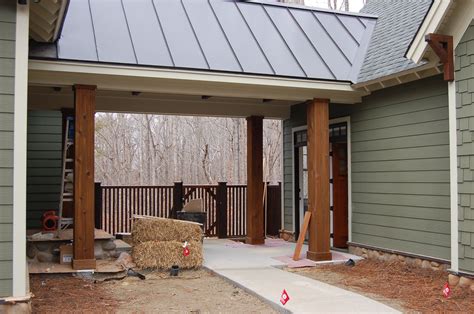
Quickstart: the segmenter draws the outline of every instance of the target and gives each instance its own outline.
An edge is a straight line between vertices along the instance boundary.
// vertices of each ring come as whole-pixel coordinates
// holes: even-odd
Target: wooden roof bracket
[[[444,67],[444,81],[454,81],[454,71],[453,40],[452,36],[430,33],[425,36],[425,40],[433,50],[439,58]]]

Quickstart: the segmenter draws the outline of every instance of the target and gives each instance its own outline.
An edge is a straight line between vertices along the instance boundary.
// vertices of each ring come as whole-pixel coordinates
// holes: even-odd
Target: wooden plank
[[[75,136],[74,140],[75,146],[74,167],[75,171],[74,176],[74,194],[75,198],[74,219],[74,232],[73,269],[95,269],[94,242],[94,145],[94,126],[95,106],[96,86],[74,85],[75,101]]]
[[[298,261],[300,257],[301,251],[309,225],[311,216],[311,212],[306,210],[305,214],[302,226],[301,226],[299,235],[295,249],[293,257],[293,260]]]
[[[307,123],[308,127],[307,131],[308,171],[308,207],[314,218],[310,221],[309,238],[309,248],[307,254],[308,259],[315,260],[331,260],[332,256],[330,249],[330,218],[329,169],[329,100],[325,99],[316,99],[307,104]]]
[[[259,116],[252,116],[247,118],[247,193],[247,219],[246,221],[247,231],[246,244],[264,244],[265,234],[264,225],[263,190],[263,117]]]

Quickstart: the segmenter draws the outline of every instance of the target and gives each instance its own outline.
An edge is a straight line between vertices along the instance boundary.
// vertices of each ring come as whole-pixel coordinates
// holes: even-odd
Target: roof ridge
[[[325,13],[329,13],[341,15],[355,16],[358,17],[372,18],[377,19],[378,17],[377,15],[365,13],[357,12],[350,12],[330,9],[326,9],[317,7],[310,6],[299,4],[289,3],[275,2],[271,2],[267,0],[224,0],[222,1],[241,2],[241,3],[258,4],[272,6],[285,7],[294,9],[298,9],[310,11],[315,11]]]

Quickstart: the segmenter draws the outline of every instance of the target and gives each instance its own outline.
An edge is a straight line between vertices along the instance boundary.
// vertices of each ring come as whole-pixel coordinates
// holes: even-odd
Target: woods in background
[[[246,184],[246,120],[241,118],[222,118],[173,116],[142,114],[98,113],[96,117],[95,166],[95,180],[105,185],[170,185],[177,181],[182,181],[186,184],[213,184],[224,180],[230,184]],[[264,119],[264,180],[272,182],[280,182],[282,177],[281,164],[282,145],[281,141],[282,129],[281,121]]]

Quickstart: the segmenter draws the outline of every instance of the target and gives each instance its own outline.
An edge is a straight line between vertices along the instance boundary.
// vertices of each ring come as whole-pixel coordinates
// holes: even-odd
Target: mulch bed
[[[73,312],[78,313],[89,312],[87,313],[114,312],[118,305],[118,302],[109,296],[105,290],[105,286],[96,284],[92,281],[66,275],[49,275],[30,275],[30,287],[33,294],[32,307],[33,313],[69,313]]]
[[[315,267],[296,270],[288,270],[308,277],[335,285],[348,290],[363,294],[383,302],[388,301],[389,305],[399,304],[403,311],[434,312],[459,312],[474,313],[474,293],[467,288],[453,288],[450,298],[445,298],[442,293],[443,286],[447,281],[448,273],[443,271],[434,271],[430,269],[423,269],[405,264],[398,261],[389,263],[370,260],[362,260],[352,267],[341,265],[323,265]]]

